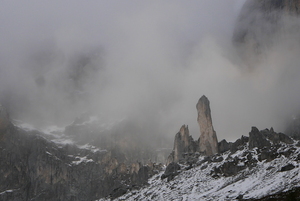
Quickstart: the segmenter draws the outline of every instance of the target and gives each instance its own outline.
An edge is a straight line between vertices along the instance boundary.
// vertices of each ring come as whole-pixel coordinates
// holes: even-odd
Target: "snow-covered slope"
[[[248,144],[241,149],[232,154],[228,151],[218,156],[213,157],[209,160],[203,156],[200,157],[194,168],[187,170],[181,167],[181,172],[172,180],[168,182],[160,178],[163,172],[153,177],[149,180],[149,186],[139,190],[129,192],[116,200],[176,200],[180,201],[189,200],[236,200],[241,199],[260,198],[269,195],[290,190],[295,187],[300,187],[300,176],[299,174],[300,168],[298,163],[300,159],[300,149],[295,143],[290,145],[281,143],[275,151],[276,158],[271,161],[267,159],[260,161],[261,150],[255,148],[249,151]],[[220,167],[224,167],[224,164],[229,163],[235,161],[237,166],[241,167],[236,175],[226,177],[222,171],[217,171]],[[224,158],[219,162],[213,162],[215,158]],[[255,162],[251,165],[247,165],[250,159]]]

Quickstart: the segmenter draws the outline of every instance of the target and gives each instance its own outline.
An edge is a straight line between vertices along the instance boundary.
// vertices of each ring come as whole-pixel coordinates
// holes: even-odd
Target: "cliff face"
[[[91,150],[79,147],[73,144],[58,145],[44,138],[42,134],[38,131],[26,131],[15,126],[9,122],[4,130],[0,131],[1,138],[0,143],[0,200],[34,200],[38,201],[49,200],[95,200],[109,195],[113,198],[122,195],[129,189],[144,185],[147,181],[149,176],[155,173],[160,167],[153,164],[146,165],[138,164],[124,164],[113,151],[105,150]]]
[[[211,114],[210,105],[209,101],[206,96],[202,96],[199,100],[196,106],[198,114],[198,118],[197,119],[200,129],[201,134],[200,135],[199,142],[199,146],[200,152],[204,152],[207,155],[213,155],[217,153],[218,153],[218,142],[216,133],[213,128]]]

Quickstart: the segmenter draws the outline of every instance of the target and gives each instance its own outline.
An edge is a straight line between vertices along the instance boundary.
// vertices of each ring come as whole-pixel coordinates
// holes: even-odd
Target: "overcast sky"
[[[32,123],[47,125],[56,124],[68,124],[77,116],[86,111],[92,111],[105,117],[118,119],[129,117],[135,119],[141,124],[150,125],[163,135],[174,136],[182,124],[188,124],[192,135],[197,139],[200,133],[197,123],[196,102],[204,94],[210,99],[213,123],[219,139],[234,140],[242,135],[247,135],[253,125],[261,129],[273,127],[279,131],[283,129],[284,118],[292,115],[299,107],[298,55],[291,53],[281,53],[289,49],[274,49],[254,73],[246,73],[243,66],[238,64],[235,51],[231,42],[235,23],[244,0],[204,0],[179,1],[175,0],[157,1],[120,1],[52,1],[28,0],[26,1],[1,1],[0,14],[0,97],[2,104],[8,107],[13,117]]]

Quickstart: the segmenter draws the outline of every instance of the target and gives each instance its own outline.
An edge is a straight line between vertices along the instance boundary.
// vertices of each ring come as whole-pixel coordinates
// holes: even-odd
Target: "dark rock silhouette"
[[[255,147],[260,148],[266,147],[270,147],[271,145],[271,144],[266,138],[256,127],[252,127],[251,132],[249,134],[249,148],[252,149]]]
[[[169,164],[166,169],[164,173],[161,177],[162,180],[166,178],[167,178],[167,182],[168,181],[172,180],[175,176],[179,174],[179,170],[181,169],[179,164],[174,162],[173,162]]]
[[[219,151],[221,153],[223,153],[229,150],[230,150],[232,143],[230,142],[228,142],[224,139],[218,143]]]

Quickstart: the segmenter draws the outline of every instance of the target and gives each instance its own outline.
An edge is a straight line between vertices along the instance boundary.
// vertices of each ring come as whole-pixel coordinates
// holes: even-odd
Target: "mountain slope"
[[[249,149],[249,142],[244,143],[236,152],[228,151],[222,154],[218,154],[211,157],[207,157],[203,156],[199,157],[193,168],[181,165],[181,171],[174,179],[169,182],[161,179],[163,172],[151,178],[148,186],[139,191],[132,191],[116,200],[239,200],[243,199],[248,200],[253,200],[262,198],[267,196],[271,199],[270,195],[277,194],[279,199],[283,199],[284,192],[290,191],[300,187],[299,163],[300,159],[300,149],[298,142],[288,143],[271,141],[272,136],[266,139],[271,143],[270,147],[265,146],[261,148],[254,147],[253,149]],[[259,132],[264,134],[264,131]]]

